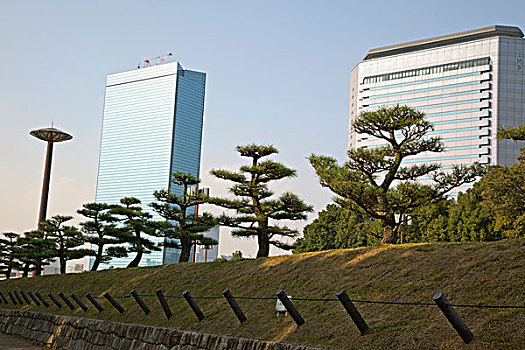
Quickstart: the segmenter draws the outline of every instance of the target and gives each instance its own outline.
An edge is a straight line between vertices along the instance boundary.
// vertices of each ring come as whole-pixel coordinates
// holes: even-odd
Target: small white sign
[[[278,298],[277,300],[276,307],[276,311],[279,312],[287,312],[286,308],[284,306],[280,300]],[[292,296],[288,296],[288,297],[291,301],[292,297]]]

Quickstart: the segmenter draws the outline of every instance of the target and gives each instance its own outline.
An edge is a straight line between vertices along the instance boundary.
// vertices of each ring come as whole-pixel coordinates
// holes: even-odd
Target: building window
[[[456,70],[475,67],[485,65],[491,65],[490,57],[484,57],[486,58],[481,58],[457,62],[444,64],[435,66],[416,69],[399,72],[378,75],[366,77],[363,80],[363,84],[367,84],[404,78],[422,75],[432,74]]]

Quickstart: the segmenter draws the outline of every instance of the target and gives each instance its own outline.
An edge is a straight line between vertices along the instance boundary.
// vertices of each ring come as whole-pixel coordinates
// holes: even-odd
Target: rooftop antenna
[[[157,57],[146,59],[142,62],[138,63],[137,68],[138,69],[145,68],[153,66],[157,66],[159,65],[168,58],[168,57],[173,55],[170,51],[169,53],[162,57],[159,56]],[[151,62],[153,60],[157,60],[155,59],[160,59],[159,61],[152,65]]]
[[[153,65],[156,66],[160,64],[164,61],[170,56],[172,56],[172,54],[170,51],[169,53],[162,57],[158,62]]]

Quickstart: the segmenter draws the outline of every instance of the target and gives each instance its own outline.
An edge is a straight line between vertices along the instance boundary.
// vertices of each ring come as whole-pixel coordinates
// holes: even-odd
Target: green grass
[[[128,294],[133,288],[142,294],[152,294],[160,287],[166,295],[180,295],[187,289],[195,296],[221,296],[224,289],[229,288],[234,296],[274,297],[276,290],[283,289],[293,297],[333,298],[338,290],[345,289],[351,298],[378,300],[432,302],[432,295],[441,290],[452,303],[525,305],[525,240],[487,243],[414,244],[328,251],[270,258],[206,264],[176,264],[154,267],[110,270],[64,275],[53,275],[0,282],[0,291],[5,292],[16,288],[45,294],[52,292],[100,295],[106,292],[119,296]],[[403,306],[368,304],[355,304],[371,328],[369,335],[361,336],[338,302],[294,301],[296,306],[306,321],[302,327],[296,327],[290,317],[276,317],[274,300],[237,300],[249,319],[243,325],[239,323],[224,299],[196,299],[206,317],[200,324],[183,299],[167,299],[174,315],[170,321],[166,320],[156,298],[144,297],[152,312],[149,316],[145,316],[131,298],[118,299],[127,311],[121,316],[105,300],[101,301],[106,310],[100,314],[85,300],[90,310],[84,314],[79,308],[73,311],[24,305],[24,309],[133,323],[141,323],[209,333],[273,340],[339,349],[423,349],[434,348],[519,349],[525,336],[525,309],[476,309],[458,308],[457,311],[477,337],[470,345],[464,345],[436,306]]]

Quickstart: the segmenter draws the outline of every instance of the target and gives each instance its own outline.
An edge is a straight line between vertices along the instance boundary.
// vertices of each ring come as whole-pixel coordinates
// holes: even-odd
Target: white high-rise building
[[[521,145],[509,140],[497,140],[497,131],[500,127],[517,126],[525,123],[525,66],[523,57],[525,52],[525,41],[523,32],[517,27],[495,25],[488,27],[394,45],[371,49],[352,71],[351,76],[349,148],[381,146],[385,141],[356,133],[352,131],[352,122],[361,112],[398,104],[410,106],[426,113],[427,119],[433,123],[435,130],[430,136],[440,136],[445,146],[445,151],[441,153],[426,153],[411,157],[403,163],[408,164],[439,162],[446,169],[455,164],[469,164],[473,163],[509,165],[515,163]]]

